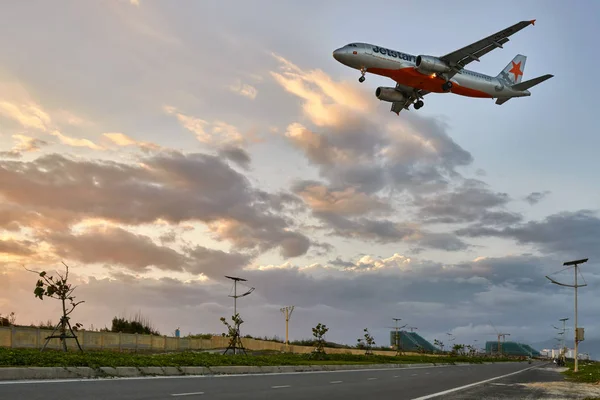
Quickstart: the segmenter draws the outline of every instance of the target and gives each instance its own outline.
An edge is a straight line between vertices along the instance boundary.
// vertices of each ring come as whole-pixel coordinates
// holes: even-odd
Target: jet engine
[[[452,69],[446,63],[438,58],[431,56],[420,55],[416,57],[416,66],[418,71],[424,74],[439,73],[449,72]]]
[[[394,88],[388,87],[378,87],[375,94],[378,99],[382,101],[393,102],[403,102],[407,99],[402,93],[398,91]]]

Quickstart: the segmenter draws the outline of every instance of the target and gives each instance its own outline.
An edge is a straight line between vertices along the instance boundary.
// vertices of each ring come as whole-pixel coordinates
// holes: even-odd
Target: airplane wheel
[[[363,76],[362,76],[358,79],[359,83],[360,81],[361,83],[365,81],[365,77]]]
[[[414,108],[417,110],[424,106],[424,102],[420,100],[418,101],[414,104]]]
[[[446,82],[442,85],[442,89],[445,91],[450,91],[452,89],[453,85],[454,84],[450,81],[447,82]]]

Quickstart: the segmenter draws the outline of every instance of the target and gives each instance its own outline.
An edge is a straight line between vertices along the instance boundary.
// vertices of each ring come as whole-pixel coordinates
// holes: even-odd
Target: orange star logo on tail
[[[509,72],[514,74],[514,77],[515,83],[518,79],[519,75],[523,76],[523,73],[520,68],[521,62],[521,61],[518,63],[516,64],[513,60],[512,64],[513,66],[511,70],[509,70]]]

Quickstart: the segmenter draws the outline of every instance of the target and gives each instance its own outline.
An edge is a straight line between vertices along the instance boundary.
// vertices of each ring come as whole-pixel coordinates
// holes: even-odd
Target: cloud
[[[59,257],[87,264],[101,263],[123,265],[137,272],[143,272],[152,266],[165,270],[182,271],[186,260],[185,257],[170,248],[156,245],[148,236],[131,233],[121,228],[108,226],[95,226],[87,228],[83,233],[75,234],[68,232],[55,232],[41,236],[44,240],[53,246],[55,252]]]
[[[178,112],[177,109],[171,106],[165,106],[164,109],[167,114],[175,115],[182,126],[195,134],[197,139],[202,143],[217,146],[240,145],[245,143],[245,139],[236,127],[222,121],[214,121],[210,124],[208,121]]]
[[[146,152],[151,151],[157,151],[161,149],[161,146],[150,142],[137,141],[128,136],[124,134],[119,132],[113,133],[104,133],[103,136],[109,139],[113,143],[119,146],[135,146]]]
[[[48,142],[41,139],[30,137],[20,134],[16,134],[11,136],[13,137],[17,143],[13,149],[13,151],[22,152],[31,152],[40,150],[42,146],[47,146]]]
[[[282,57],[274,55],[280,66],[281,72],[271,72],[272,76],[284,89],[302,100],[304,115],[314,127],[298,122],[288,124],[285,136],[291,145],[300,151],[326,182],[297,181],[291,189],[302,198],[311,210],[313,216],[320,220],[336,235],[348,238],[372,240],[379,243],[404,242],[451,251],[465,250],[469,246],[453,234],[426,231],[406,212],[402,214],[403,220],[396,220],[392,215],[399,204],[412,206],[421,203],[421,195],[439,192],[463,177],[455,169],[472,163],[472,156],[449,137],[445,125],[436,119],[407,114],[401,122],[373,118],[373,103],[365,92],[348,82],[337,82],[319,70],[304,70]],[[513,215],[496,213],[488,215],[487,219],[507,219]],[[481,209],[471,211],[476,214],[486,211]],[[385,220],[375,219],[385,215]]]
[[[373,102],[366,100],[372,95],[356,88],[348,82],[336,82],[319,70],[305,71],[281,57],[275,56],[285,73],[272,73],[273,77],[284,89],[306,101],[303,108],[305,115],[319,130],[309,128],[298,122],[289,124],[286,134],[292,144],[304,153],[309,161],[318,167],[321,174],[333,183],[345,182],[366,191],[375,192],[388,185],[401,189],[418,190],[428,186],[432,189],[445,184],[445,176],[457,176],[456,167],[469,165],[472,161],[472,156],[453,141],[445,131],[446,127],[437,119],[421,117],[415,114],[406,114],[402,122],[382,121],[373,117]]]
[[[14,134],[12,136],[16,143],[10,151],[4,151],[0,152],[0,157],[11,158],[22,158],[22,153],[39,151],[43,147],[49,145],[48,142],[41,139],[35,138],[20,134]]]
[[[127,164],[109,161],[74,160],[55,154],[42,156],[30,162],[0,161],[0,178],[4,183],[0,189],[0,195],[6,199],[5,217],[0,219],[3,223],[27,227],[34,223],[63,230],[86,218],[98,218],[124,224],[146,224],[161,219],[173,224],[189,221],[199,221],[207,224],[217,240],[229,240],[236,249],[266,251],[278,247],[286,258],[305,254],[310,245],[309,239],[300,233],[291,231],[287,219],[272,212],[270,195],[253,188],[247,178],[234,170],[217,157],[204,154],[182,154],[174,151],[138,159],[138,164]],[[276,196],[275,202],[282,201]]]
[[[292,187],[292,191],[301,197],[312,210],[317,213],[330,213],[345,216],[363,215],[373,212],[381,212],[385,214],[390,214],[393,210],[389,204],[382,200],[364,193],[358,192],[354,187],[347,187],[342,190],[334,190],[314,181],[299,181]]]
[[[503,208],[511,200],[507,193],[495,193],[489,190],[488,185],[481,181],[473,179],[465,179],[460,186],[449,192],[433,195],[428,197],[419,196],[416,201],[419,205],[421,218],[427,223],[465,223],[477,221],[485,225],[508,225],[522,221],[522,215],[496,208]]]
[[[247,151],[241,148],[237,147],[228,146],[219,150],[219,155],[233,162],[243,168],[248,169],[250,165],[251,160],[250,156]]]
[[[64,123],[68,125],[84,125],[85,121],[72,113],[64,110],[58,110],[54,112],[56,118],[51,117],[51,112],[44,109],[41,105],[34,101],[30,100],[31,97],[27,91],[20,86],[1,84],[0,88],[4,88],[8,91],[2,95],[6,96],[4,100],[0,99],[0,115],[17,123],[26,130],[33,129],[56,137],[65,145],[76,147],[87,147],[96,150],[102,150],[103,148],[88,139],[71,137],[64,134],[59,129],[60,123]],[[12,136],[19,143],[9,152],[3,152],[5,156],[19,157],[18,153],[39,150],[41,146],[48,145],[48,142],[42,139],[32,137],[19,133]],[[8,98],[12,97],[21,101],[14,101],[9,99]]]
[[[600,219],[595,211],[589,210],[582,210],[574,212],[562,212],[550,215],[542,221],[530,221],[521,224],[498,229],[475,226],[468,227],[457,230],[456,234],[468,237],[481,237],[492,236],[513,239],[520,244],[529,244],[537,246],[540,250],[554,254],[558,254],[580,258],[589,257],[600,257],[600,248],[596,239],[600,236]]]
[[[552,192],[548,191],[545,191],[543,192],[533,192],[526,196],[525,201],[527,201],[530,205],[534,205],[538,203],[546,197]]]
[[[4,240],[0,239],[0,253],[24,256],[32,255],[34,251],[30,248],[35,244],[33,242],[29,241],[8,240]]]
[[[242,81],[238,79],[235,84],[228,86],[228,89],[235,93],[253,100],[255,99],[259,91],[254,87],[248,84],[240,82]]]
[[[45,132],[49,129],[52,121],[48,113],[43,110],[39,105],[34,102],[28,102],[24,104],[17,104],[7,101],[0,101],[0,115],[18,122],[23,128],[29,128]]]
[[[333,234],[338,236],[360,240],[371,240],[377,243],[385,244],[403,242],[420,246],[448,251],[466,250],[470,246],[452,233],[437,233],[422,229],[418,223],[402,222],[395,222],[388,220],[376,220],[362,217],[355,219],[351,219],[335,214],[323,212],[312,212],[315,216],[325,222],[327,227],[331,229]]]
[[[11,151],[0,151],[0,158],[21,158],[22,156],[23,155],[19,152],[14,150],[9,150]]]
[[[148,235],[136,234],[119,227],[107,225],[89,226],[82,233],[64,232],[56,232],[40,235],[37,239],[42,240],[52,246],[54,253],[61,258],[87,264],[103,264],[111,268],[120,266],[139,274],[151,271],[151,267],[167,272],[186,272],[196,275],[204,275],[210,278],[220,277],[224,273],[232,273],[241,269],[249,263],[252,259],[251,255],[212,249],[197,245],[186,245],[181,253],[170,247],[156,244]],[[166,240],[171,243],[175,240]]]

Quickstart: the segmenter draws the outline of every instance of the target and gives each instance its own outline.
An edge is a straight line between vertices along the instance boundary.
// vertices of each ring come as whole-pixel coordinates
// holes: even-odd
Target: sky
[[[558,319],[573,316],[573,289],[552,285],[546,276],[571,284],[574,270],[560,272],[564,261],[590,257],[580,272],[588,286],[579,289],[579,325],[586,328],[586,338],[600,338],[600,297],[596,289],[600,283],[600,188],[597,183],[599,137],[594,114],[600,83],[590,77],[589,67],[600,62],[596,48],[598,2],[574,7],[559,1],[484,3],[466,0],[452,3],[331,1],[275,2],[119,0],[115,1],[39,1],[3,4],[0,19],[0,225],[0,314],[15,312],[18,324],[59,319],[59,302],[34,298],[36,275],[24,269],[63,271],[62,261],[68,265],[80,304],[71,317],[88,329],[110,327],[113,317],[143,313],[162,334],[225,333],[220,317],[233,315],[232,284],[224,275],[242,276],[255,291],[238,301],[242,334],[285,337],[285,319],[279,308],[295,305],[290,322],[290,339],[310,338],[311,328],[321,322],[330,327],[326,339],[354,345],[367,327],[379,345],[388,345],[392,318],[399,318],[430,341],[454,335],[458,344],[495,340],[498,331],[511,333],[510,339],[529,343],[553,338]],[[532,96],[497,105],[491,100],[440,94],[426,95],[424,108],[395,114],[374,96],[377,86],[395,86],[390,80],[368,74],[365,83],[358,83],[359,73],[333,60],[332,50],[352,42],[368,42],[409,53],[441,56],[522,20],[537,21],[468,68],[494,76],[517,54],[528,55],[523,80],[550,73],[555,77],[531,89]]]

